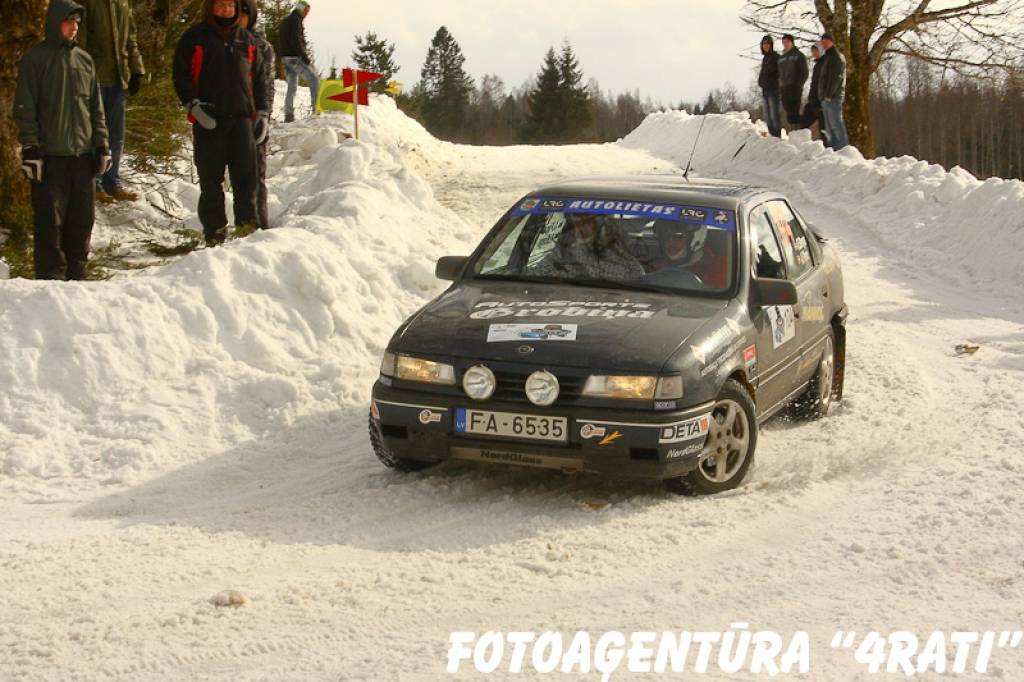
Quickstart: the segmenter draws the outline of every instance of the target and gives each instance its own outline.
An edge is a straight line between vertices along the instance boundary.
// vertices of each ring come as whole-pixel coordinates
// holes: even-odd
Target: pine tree
[[[427,128],[434,134],[444,138],[451,139],[463,134],[470,94],[474,88],[473,82],[464,69],[465,58],[459,45],[446,27],[441,26],[433,38],[421,71],[421,81],[423,96],[421,111]]]
[[[561,87],[562,78],[559,61],[553,48],[549,48],[535,86],[528,95],[529,113],[520,137],[525,141],[536,143],[554,143],[562,140],[565,133],[564,102]]]
[[[590,98],[586,88],[582,85],[583,75],[573,49],[567,40],[563,45],[559,61],[560,87],[564,103],[565,131],[566,141],[580,141],[592,139],[593,116]]]
[[[521,134],[523,140],[540,143],[561,143],[593,139],[593,115],[591,97],[583,82],[583,75],[571,45],[566,41],[559,56],[553,48],[549,48],[535,86],[528,96],[530,112]]]
[[[355,39],[357,47],[352,54],[352,58],[355,64],[359,69],[383,74],[382,78],[370,84],[371,92],[383,92],[389,82],[400,69],[393,57],[396,49],[395,43],[389,43],[384,39],[378,37],[373,31],[368,31],[365,36],[356,35]]]

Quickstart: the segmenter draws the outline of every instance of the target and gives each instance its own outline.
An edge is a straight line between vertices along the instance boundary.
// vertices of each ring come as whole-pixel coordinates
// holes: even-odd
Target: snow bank
[[[476,234],[453,213],[438,204],[425,180],[407,169],[401,148],[431,143],[431,138],[387,99],[375,101],[363,117],[365,141],[346,140],[341,132],[348,118],[325,116],[292,126],[278,137],[283,151],[272,159],[277,177],[274,212],[283,227],[192,254],[164,267],[112,282],[62,283],[5,280],[0,285],[0,470],[6,485],[28,492],[43,479],[72,476],[110,482],[129,481],[145,473],[176,466],[288,426],[297,418],[365,406],[383,347],[395,327],[443,286],[433,276],[433,263],[440,254],[464,252]]]
[[[852,146],[837,153],[810,139],[808,131],[796,131],[786,141],[764,136],[763,126],[752,124],[746,114],[707,115],[693,162],[693,174],[711,177],[755,177],[766,186],[783,189],[796,201],[802,196],[829,197],[837,212],[858,221],[877,237],[879,244],[900,261],[920,265],[960,283],[1001,286],[1024,284],[1024,275],[1018,252],[1020,234],[1024,231],[1024,183],[1014,180],[990,179],[982,182],[959,167],[947,172],[942,167],[909,157],[866,159]],[[682,112],[654,113],[621,142],[626,146],[643,149],[685,167],[703,118]]]
[[[9,278],[9,267],[7,263],[0,258],[0,280]]]

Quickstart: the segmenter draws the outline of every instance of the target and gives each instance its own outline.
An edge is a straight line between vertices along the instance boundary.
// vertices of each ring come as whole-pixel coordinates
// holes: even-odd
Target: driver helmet
[[[655,224],[654,229],[663,253],[671,263],[686,266],[693,264],[703,257],[707,233],[707,227],[680,223],[664,222]]]

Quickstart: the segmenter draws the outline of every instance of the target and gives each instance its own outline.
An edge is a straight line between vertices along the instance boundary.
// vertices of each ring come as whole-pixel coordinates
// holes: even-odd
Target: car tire
[[[722,388],[712,409],[711,421],[704,450],[697,468],[684,476],[665,480],[665,485],[672,492],[689,495],[704,495],[720,493],[737,487],[742,483],[753,461],[758,435],[755,407],[752,398],[744,386],[735,380],[729,379]]]
[[[826,415],[832,403],[836,392],[835,387],[836,348],[834,331],[829,328],[825,341],[825,345],[817,369],[806,390],[793,404],[792,414],[799,418],[809,420],[818,420]]]
[[[371,445],[377,458],[387,467],[402,472],[415,472],[436,465],[436,462],[406,459],[394,454],[385,444],[378,424],[371,414],[368,424],[368,428]]]

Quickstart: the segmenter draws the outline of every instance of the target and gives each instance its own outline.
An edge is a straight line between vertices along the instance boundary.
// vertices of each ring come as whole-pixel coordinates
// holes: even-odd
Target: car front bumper
[[[439,462],[450,458],[483,462],[594,473],[611,477],[662,480],[684,475],[696,468],[702,458],[713,406],[710,402],[673,411],[653,412],[569,406],[542,408],[523,403],[491,401],[477,402],[468,398],[395,388],[379,381],[373,386],[371,416],[385,447],[402,459]],[[461,409],[566,418],[568,439],[563,443],[519,438],[473,435],[456,432],[456,421]]]

